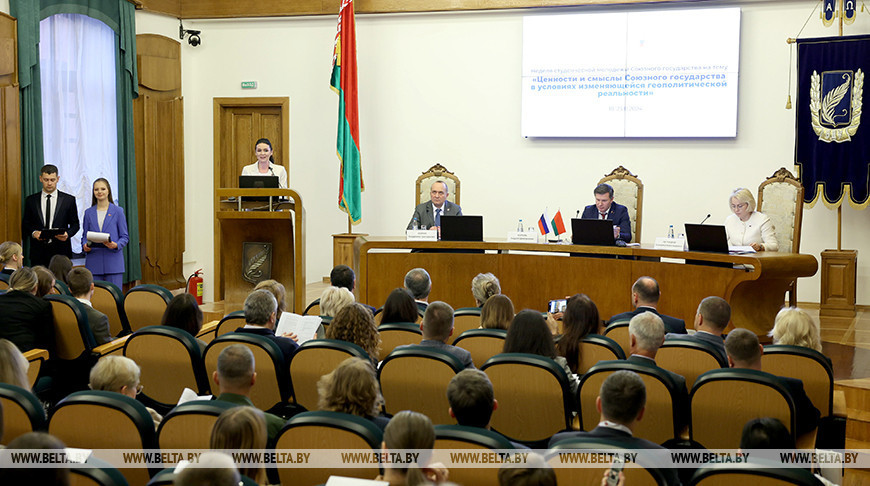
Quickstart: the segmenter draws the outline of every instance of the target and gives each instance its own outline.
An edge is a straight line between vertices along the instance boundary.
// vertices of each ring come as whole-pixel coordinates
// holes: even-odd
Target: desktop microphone
[[[704,224],[705,221],[711,217],[711,214],[707,214],[705,218],[702,220],[700,224]]]
[[[579,219],[580,217],[580,210],[578,209],[576,213],[575,219]]]

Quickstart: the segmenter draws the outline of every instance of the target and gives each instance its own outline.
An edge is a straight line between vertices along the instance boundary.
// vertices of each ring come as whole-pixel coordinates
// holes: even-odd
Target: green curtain
[[[136,58],[135,13],[133,5],[125,0],[10,0],[10,14],[18,19],[18,47],[21,112],[22,193],[23,198],[41,189],[38,179],[38,171],[44,163],[42,128],[42,115],[39,66],[39,21],[55,14],[68,13],[87,15],[105,23],[117,33],[116,76],[117,98],[119,202],[126,212],[130,243],[124,250],[127,265],[123,282],[130,282],[141,278],[139,239],[138,208],[133,130],[132,100],[138,96],[138,78]]]

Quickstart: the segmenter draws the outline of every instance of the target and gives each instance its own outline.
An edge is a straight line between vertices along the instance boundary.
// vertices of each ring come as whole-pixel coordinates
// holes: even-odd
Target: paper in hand
[[[86,235],[86,239],[91,242],[100,243],[105,243],[110,241],[110,237],[109,233],[100,232],[88,231]]]

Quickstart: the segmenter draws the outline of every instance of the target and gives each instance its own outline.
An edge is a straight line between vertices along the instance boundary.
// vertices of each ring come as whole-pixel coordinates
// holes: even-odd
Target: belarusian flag
[[[560,212],[562,211],[558,210],[551,222],[554,232],[557,236],[566,232],[565,226]]]
[[[339,107],[337,137],[337,154],[341,162],[339,194],[339,207],[348,214],[353,225],[361,221],[361,192],[365,189],[362,177],[359,138],[357,68],[354,9],[352,0],[342,0],[339,13],[337,33],[335,38],[331,84],[332,89],[339,94]]]

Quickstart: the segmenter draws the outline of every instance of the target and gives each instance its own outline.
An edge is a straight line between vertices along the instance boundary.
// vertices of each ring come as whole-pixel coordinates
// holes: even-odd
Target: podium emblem
[[[272,243],[262,242],[243,242],[242,265],[242,278],[246,281],[256,285],[257,283],[271,278],[272,254]]]

